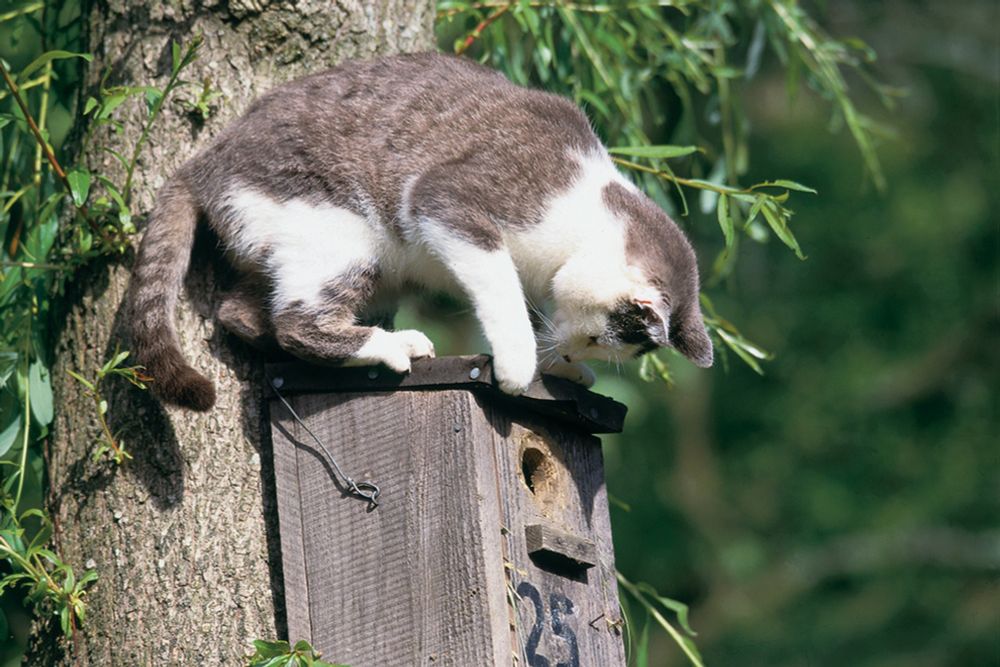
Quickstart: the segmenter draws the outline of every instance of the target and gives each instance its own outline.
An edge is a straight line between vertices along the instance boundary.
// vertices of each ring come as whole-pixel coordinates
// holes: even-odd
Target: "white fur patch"
[[[419,226],[422,241],[441,259],[470,297],[485,336],[490,343],[494,357],[494,368],[501,390],[511,394],[519,394],[524,392],[533,379],[536,368],[536,343],[518,273],[510,254],[504,250],[488,251],[460,238],[447,228],[432,220],[422,220]]]
[[[297,300],[309,304],[318,304],[323,286],[354,267],[368,265],[388,239],[380,225],[343,208],[330,205],[316,205],[301,199],[279,202],[247,187],[235,186],[227,194],[227,205],[237,216],[241,223],[226,240],[228,248],[239,259],[253,261],[266,256],[270,275],[274,281],[274,304],[278,310]]]
[[[509,233],[505,240],[522,276],[526,290],[534,301],[549,298],[554,287],[564,294],[554,294],[562,300],[577,300],[594,304],[603,303],[628,287],[623,223],[609,211],[603,200],[603,188],[611,182],[619,183],[632,190],[634,186],[620,174],[606,155],[574,156],[580,162],[581,174],[570,189],[554,197],[549,203],[541,223],[528,229]],[[557,272],[571,262],[587,269],[586,278],[574,275],[567,285],[553,285]],[[574,284],[578,278],[585,280],[580,284]]]

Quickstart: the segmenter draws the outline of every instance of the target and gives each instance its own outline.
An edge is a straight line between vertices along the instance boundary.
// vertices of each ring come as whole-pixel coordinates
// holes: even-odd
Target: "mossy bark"
[[[281,574],[259,356],[224,333],[211,319],[217,286],[225,281],[210,239],[201,239],[176,319],[186,357],[217,384],[218,405],[206,415],[161,407],[152,397],[122,382],[108,381],[109,419],[134,458],[120,466],[90,460],[98,427],[93,404],[67,376],[68,369],[91,373],[118,345],[129,346],[121,304],[129,280],[129,258],[93,269],[74,283],[58,338],[54,378],[58,414],[49,445],[49,470],[58,549],[75,568],[95,567],[100,577],[89,592],[88,616],[74,643],[61,645],[41,626],[31,653],[32,664],[133,665],[239,664],[252,639],[283,635]],[[163,85],[169,75],[172,40],[187,43],[198,33],[205,39],[199,57],[183,77],[197,83],[207,78],[222,94],[216,113],[203,123],[175,100],[168,102],[151,133],[136,170],[133,211],[148,212],[157,189],[175,169],[261,93],[277,83],[353,58],[432,48],[433,1],[427,0],[332,1],[328,0],[171,0],[167,2],[100,0],[87,10],[88,40],[95,57],[87,83],[93,90],[106,67],[111,67],[110,84]],[[124,181],[115,159],[98,147],[105,146],[127,154],[139,135],[145,115],[144,103],[137,99],[123,110],[124,132],[99,134],[83,159],[93,171]],[[180,90],[178,98],[194,98],[200,85]]]

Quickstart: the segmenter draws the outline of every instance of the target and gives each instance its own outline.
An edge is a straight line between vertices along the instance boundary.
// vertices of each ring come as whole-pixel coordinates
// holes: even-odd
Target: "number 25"
[[[569,661],[557,663],[554,667],[580,667],[577,639],[572,629],[565,623],[563,615],[572,615],[575,611],[573,603],[567,596],[553,592],[549,600],[551,629],[553,634],[567,643],[569,648]],[[535,619],[525,646],[526,659],[530,667],[552,667],[549,658],[537,653],[543,629],[545,615],[540,591],[528,582],[524,581],[518,585],[516,592],[522,599],[526,598],[531,600],[535,613]]]

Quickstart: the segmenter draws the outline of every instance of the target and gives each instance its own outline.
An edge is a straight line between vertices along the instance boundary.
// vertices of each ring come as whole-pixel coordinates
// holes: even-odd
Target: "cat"
[[[159,192],[135,263],[128,299],[135,357],[154,379],[153,390],[163,401],[203,411],[214,404],[214,386],[182,358],[172,316],[188,265],[198,219],[205,218],[242,280],[221,299],[215,316],[226,329],[257,346],[271,341],[298,358],[322,364],[382,364],[399,373],[409,372],[412,359],[434,356],[434,344],[421,332],[390,330],[397,297],[408,289],[435,290],[462,295],[470,301],[494,356],[494,373],[501,391],[514,395],[524,392],[538,372],[540,338],[544,371],[588,384],[594,379],[581,360],[629,358],[670,345],[702,367],[711,366],[714,352],[699,309],[699,280],[694,250],[674,222],[617,170],[583,112],[565,98],[517,86],[493,70],[458,57],[427,53],[353,62],[285,84],[259,98],[205,149],[184,164]],[[554,306],[550,317],[528,306],[545,302]]]

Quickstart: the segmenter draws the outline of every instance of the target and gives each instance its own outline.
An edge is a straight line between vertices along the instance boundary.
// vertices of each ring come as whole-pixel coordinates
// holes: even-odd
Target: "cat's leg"
[[[356,311],[363,306],[364,297],[368,290],[366,282],[372,278],[359,272],[352,272],[340,277],[321,291],[322,299],[317,301],[296,300],[277,307],[272,318],[276,339],[282,348],[295,356],[314,363],[352,366],[382,364],[399,373],[408,373],[411,369],[411,359],[434,356],[434,345],[423,333],[414,330],[388,331],[379,327],[358,325]]]
[[[449,270],[471,301],[484,334],[492,349],[494,372],[501,391],[517,396],[527,389],[535,376],[537,365],[536,341],[517,270],[496,226],[484,216],[476,218],[475,208],[447,195],[443,188],[436,188],[426,183],[417,182],[410,196],[410,222],[416,226],[411,231]]]
[[[243,185],[235,185],[226,195],[226,214],[230,220],[226,241],[235,257],[248,261],[262,261],[270,288],[268,298],[271,325],[277,342],[285,351],[309,361],[325,364],[369,364],[382,363],[399,372],[409,372],[412,358],[433,356],[433,345],[423,334],[414,331],[388,332],[381,328],[358,325],[358,318],[378,290],[381,272],[377,258],[387,236],[380,224],[347,208],[297,199],[280,201]]]
[[[242,280],[231,290],[222,295],[216,311],[216,318],[225,329],[257,349],[266,351],[274,349],[276,343],[268,312],[267,299],[267,288],[262,281],[247,278]]]

